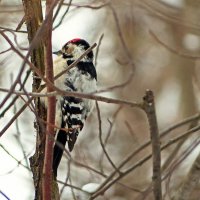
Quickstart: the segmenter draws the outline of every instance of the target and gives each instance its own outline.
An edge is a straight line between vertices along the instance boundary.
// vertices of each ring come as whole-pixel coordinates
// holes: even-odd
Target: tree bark
[[[36,129],[37,133],[36,140],[36,148],[35,153],[30,159],[30,164],[33,175],[33,178],[35,190],[35,199],[39,200],[43,199],[42,195],[43,195],[42,189],[43,171],[45,151],[45,143],[46,139],[45,135],[46,131],[46,125],[41,121],[46,121],[47,117],[45,108],[41,106],[39,99],[35,99],[36,115],[36,121],[34,125]],[[29,44],[32,44],[33,40],[43,21],[42,12],[41,0],[22,0],[24,8],[25,16],[25,20],[27,28]],[[31,53],[31,62],[44,74],[45,70],[44,49],[44,40],[42,37],[43,34],[41,34],[40,37],[36,38],[37,43]],[[38,92],[40,87],[41,79],[37,75],[37,74],[33,72],[33,81],[32,88],[33,92]],[[58,188],[57,184],[54,184],[56,189],[54,189],[55,193],[58,194]]]

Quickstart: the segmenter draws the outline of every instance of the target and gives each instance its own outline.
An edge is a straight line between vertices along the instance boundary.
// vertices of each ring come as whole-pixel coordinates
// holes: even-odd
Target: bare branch
[[[53,152],[54,140],[52,139],[54,136],[54,128],[48,124],[55,124],[55,114],[56,100],[55,96],[51,96],[53,97],[48,97],[47,102],[47,123],[46,130],[45,151],[44,161],[43,172],[43,181],[42,179],[43,186],[42,190],[43,192],[43,200],[52,199],[53,193],[53,175],[52,170],[53,156]],[[52,35],[53,13],[53,9],[56,5],[54,0],[46,0],[46,14],[45,19],[47,20],[46,29],[47,27],[46,34],[47,35],[44,45],[45,43],[45,74],[47,78],[50,82],[54,83],[53,65],[52,54],[52,45],[51,41]],[[47,85],[47,92],[52,92],[53,88],[51,86]]]
[[[4,116],[7,111],[12,107],[18,98],[18,96],[16,95],[9,104],[0,114],[0,118]],[[21,91],[24,86],[25,85],[27,81],[29,76],[30,76],[31,72],[30,68],[26,73],[26,76],[23,81],[21,85],[19,90]]]
[[[119,174],[121,173],[117,167],[115,165],[108,154],[105,148],[102,138],[102,134],[101,119],[100,110],[98,104],[96,100],[95,104],[96,102],[97,114],[99,126],[99,137],[100,143],[104,153],[106,156],[109,162],[112,166]]]
[[[20,109],[12,118],[4,127],[0,132],[0,138],[12,124],[19,116],[26,108],[32,101],[34,99],[32,98],[28,100]]]
[[[65,182],[58,180],[57,182],[62,184],[66,186],[68,186],[77,190],[81,191],[85,193],[89,194],[91,193],[89,193],[86,191],[85,191],[78,187],[70,184],[68,184]]]
[[[107,178],[101,185],[95,193],[91,196],[90,200],[94,199],[98,196],[102,194],[107,190],[114,184],[119,180],[143,164],[147,161],[152,157],[152,154],[149,154],[143,158],[130,167],[113,180],[113,178],[116,173],[116,171],[112,172]],[[172,139],[165,144],[161,146],[161,150],[163,150],[182,139],[189,136],[190,135],[195,133],[200,130],[200,126],[195,126],[197,127],[193,128],[186,132]],[[141,147],[138,147],[140,148],[135,151],[122,162],[118,167],[118,169],[120,169],[130,160],[132,155],[136,155]]]
[[[30,171],[30,168],[23,164],[22,161],[23,160],[28,158],[25,157],[21,160],[16,160],[18,159],[14,157],[1,143],[0,146],[12,159],[14,159],[18,164],[18,165],[22,166],[29,171]]]
[[[68,12],[72,2],[72,0],[69,0],[68,6],[66,10],[62,16],[59,22],[53,29],[54,30],[59,27],[62,23],[65,17]],[[61,1],[56,13],[55,14],[53,21],[54,21],[60,9],[63,2],[63,0],[61,0]]]
[[[100,47],[104,36],[104,34],[101,34],[100,39],[99,37],[98,45],[96,51],[95,57],[94,61],[95,59],[95,64],[94,64],[96,68],[97,66],[97,60],[99,52]]]
[[[116,118],[119,113],[123,107],[124,106],[119,106],[119,107],[116,111],[113,116],[113,121],[111,122],[108,118],[108,121],[110,125],[110,126],[106,135],[106,137],[104,142],[103,144],[105,148],[108,142],[109,137],[111,136],[111,131],[112,133],[113,126],[116,120]],[[99,164],[100,166],[101,172],[103,172],[103,168],[102,163],[104,155],[104,154],[103,150],[99,160]]]
[[[87,94],[85,93],[74,92],[61,90],[59,88],[55,87],[52,87],[57,91],[41,94],[43,93],[30,92],[27,94],[33,97],[47,97],[59,95],[66,96],[68,96],[82,98],[90,99],[104,102],[109,103],[117,104],[122,105],[124,105],[132,107],[137,107],[141,109],[143,109],[142,103],[133,102],[117,99],[94,95],[95,93],[94,94],[92,93]],[[23,92],[19,91],[13,91],[13,94],[22,95],[27,95]],[[0,88],[0,91],[7,92],[9,92],[9,89]],[[51,87],[53,85],[52,83]]]
[[[5,193],[0,190],[0,194],[5,198],[8,200],[10,200],[10,199]]]
[[[153,184],[153,189],[155,200],[162,200],[162,195],[161,176],[161,158],[160,143],[160,139],[158,129],[156,114],[155,110],[154,97],[153,93],[151,90],[147,90],[145,95],[143,99],[144,101],[144,109],[147,115],[148,121],[149,121],[152,149],[153,169],[153,174],[152,178]]]
[[[27,34],[27,31],[17,30],[12,29],[0,26],[0,29],[14,32],[25,33]]]

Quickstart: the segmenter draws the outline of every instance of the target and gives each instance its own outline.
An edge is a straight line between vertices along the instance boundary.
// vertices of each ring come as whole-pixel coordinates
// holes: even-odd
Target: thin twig
[[[54,14],[53,18],[53,22],[55,22],[55,20],[59,13],[61,8],[64,1],[65,0],[60,0],[59,5],[58,3],[57,9]]]
[[[136,135],[132,129],[132,128],[129,122],[125,120],[125,122],[124,122],[132,138],[133,143],[135,144],[139,144],[138,140],[136,136]]]
[[[16,126],[16,132],[18,132],[14,135],[16,139],[19,144],[22,151],[23,155],[24,156],[27,167],[29,167],[28,158],[27,159],[26,155],[23,145],[21,141],[21,136],[20,138],[21,135],[19,126],[19,122],[18,118],[15,120],[16,124],[15,122]],[[14,105],[14,113],[15,115],[17,110],[17,106],[15,103]],[[12,75],[14,74],[11,74],[11,80],[13,78]]]
[[[0,52],[0,54],[3,54],[13,49],[11,48],[9,48],[5,50]]]
[[[145,95],[143,99],[144,101],[144,109],[146,113],[148,120],[150,128],[150,134],[152,147],[152,151],[153,169],[153,177],[152,175],[153,188],[154,196],[155,200],[162,200],[162,195],[161,176],[161,156],[160,143],[160,139],[159,134],[157,121],[155,109],[154,96],[153,92],[151,90],[147,90]]]
[[[22,166],[29,171],[30,171],[30,168],[26,166],[21,162],[28,157],[27,156],[26,154],[25,157],[21,160],[16,160],[18,159],[14,157],[1,143],[0,146],[12,159],[14,159],[18,164],[18,165]]]
[[[95,60],[94,58],[95,62],[95,67],[97,67],[97,59],[99,54],[99,50],[104,36],[104,34],[101,34],[100,39],[99,37],[98,45],[96,49]]]
[[[98,104],[96,100],[95,104],[96,102],[97,113],[99,128],[99,137],[100,143],[104,153],[106,156],[109,162],[112,166],[119,174],[121,173],[117,167],[115,165],[108,154],[105,148],[102,138],[102,134],[101,119],[100,110]]]
[[[27,34],[27,31],[17,30],[17,31],[13,29],[0,26],[0,29],[14,32],[25,33]]]
[[[119,99],[109,98],[101,96],[94,95],[93,93],[91,94],[75,92],[60,90],[61,89],[54,87],[59,90],[58,91],[50,92],[44,94],[35,92],[30,92],[27,94],[33,97],[47,97],[59,95],[66,96],[76,97],[81,98],[90,99],[104,102],[109,103],[117,104],[121,105],[124,105],[132,107],[137,107],[143,109],[142,103],[132,102],[124,100]],[[27,95],[23,92],[19,91],[14,91],[11,93],[19,95]],[[9,92],[9,89],[1,88],[0,87],[0,91],[5,92]]]
[[[174,49],[166,44],[157,37],[159,36],[156,36],[156,35],[153,31],[149,30],[150,35],[160,44],[166,49],[172,53],[174,53],[176,55],[190,59],[194,60],[195,59],[200,59],[200,56],[198,55],[190,55],[182,52],[175,49]]]
[[[24,72],[25,66],[25,64],[22,68],[21,66],[21,69],[20,69],[16,79],[10,88],[10,91],[11,92],[7,93],[6,97],[4,97],[4,98],[0,105],[0,108],[3,106],[11,95],[13,91],[18,83],[21,77],[23,72]],[[11,46],[13,46],[11,42],[8,37],[7,37],[3,31],[0,32],[0,33],[7,41],[10,45]],[[25,61],[24,61],[25,63],[27,62]]]
[[[111,122],[108,118],[108,121],[110,125],[110,126],[106,135],[106,137],[104,143],[104,147],[106,147],[108,140],[111,135],[111,134],[113,127],[114,124],[116,120],[117,116],[121,110],[123,106],[119,106],[119,107],[116,111],[113,116],[113,121]],[[102,172],[103,172],[103,168],[102,163],[104,155],[104,154],[103,150],[99,160],[99,164],[101,171]]]
[[[12,118],[4,127],[0,132],[0,138],[5,132],[12,124],[18,117],[26,108],[32,101],[34,99],[32,98],[28,100],[20,109]]]
[[[5,198],[8,200],[10,200],[10,199],[5,193],[0,190],[0,194]]]
[[[25,21],[25,14],[23,17],[16,28],[16,31],[19,31],[20,30],[22,26]]]
[[[68,12],[72,2],[72,0],[69,0],[68,6],[66,10],[62,16],[59,22],[53,29],[54,30],[59,27],[62,23],[65,17]],[[55,18],[54,19],[55,21]]]
[[[72,6],[79,8],[85,8],[96,9],[100,9],[104,7],[109,5],[111,0],[106,0],[108,1],[98,6],[93,6],[90,4],[84,4],[86,5],[81,4],[77,4],[71,3],[71,7]],[[69,3],[63,3],[63,5],[68,6],[69,6]]]
[[[81,188],[67,183],[59,180],[57,180],[57,182],[64,185],[75,189],[85,193],[89,194],[91,194],[86,191],[81,189]]]
[[[0,114],[0,118],[4,116],[7,111],[13,106],[18,98],[18,96],[15,96],[9,104]],[[20,90],[19,88],[20,92],[24,86],[25,85],[27,81],[29,76],[30,76],[31,72],[30,68],[28,71],[27,69],[26,75],[21,85],[20,86]]]
[[[69,159],[67,163],[68,168],[67,169],[67,174],[65,179],[65,183],[67,183],[69,179],[70,175],[71,167],[71,159]],[[62,196],[62,194],[64,190],[66,185],[63,185],[63,186],[60,191],[60,199]]]

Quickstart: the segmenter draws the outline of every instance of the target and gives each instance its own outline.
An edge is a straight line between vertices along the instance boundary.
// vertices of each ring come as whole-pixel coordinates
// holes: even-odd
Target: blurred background
[[[96,42],[99,46],[97,54],[97,47],[94,51],[97,55],[96,64],[98,79],[98,95],[141,103],[146,89],[150,89],[154,92],[159,130],[161,131],[199,112],[199,83],[200,21],[200,0],[116,0],[98,1],[74,0],[64,2],[54,25],[52,42],[54,51],[59,49],[70,39],[80,37],[92,44]],[[12,200],[25,200],[34,198],[34,190],[28,158],[34,154],[36,135],[34,124],[35,116],[28,107],[14,122],[0,139],[0,199],[6,199],[3,194],[7,195]],[[114,169],[104,154],[99,139],[99,128],[96,107],[87,122],[82,133],[80,134],[74,150],[71,154],[73,161],[63,157],[59,170],[58,180],[65,182],[68,176],[67,183],[81,188],[84,186],[92,190],[101,184]],[[99,102],[102,124],[102,137],[105,142],[105,147],[113,163],[117,166],[133,151],[150,139],[148,122],[145,113],[137,108]],[[197,132],[186,139],[179,142],[162,151],[162,164],[166,167],[162,170],[170,175],[163,180],[163,198],[170,200],[185,178],[200,150],[200,146],[194,143],[199,140],[199,132]],[[152,161],[148,160],[109,188],[103,195],[96,198],[114,200],[153,199],[152,191],[148,189],[151,185],[152,169]],[[18,32],[14,31],[24,16],[23,6],[21,0],[0,0],[0,31],[4,30],[7,36],[18,50],[25,55],[29,44],[27,38],[25,23]],[[19,72],[22,60],[11,48],[4,38],[0,34],[0,87],[9,89]],[[25,102],[20,98],[5,112],[5,110],[14,97],[13,94],[0,109],[1,116],[0,121],[1,131]],[[70,187],[64,187],[60,183],[61,199],[88,199],[85,193]],[[163,138],[162,143],[166,142],[178,135],[197,125],[197,120],[191,123],[180,127]],[[151,151],[150,146],[128,161],[121,170],[124,171],[136,163]],[[199,199],[199,194],[200,185],[197,185],[191,196],[191,200]],[[32,75],[30,75],[25,86],[27,91],[31,91]],[[0,90],[0,101],[2,102],[6,95]],[[179,164],[175,165],[188,151],[189,153]],[[42,1],[44,10],[46,1]],[[22,80],[27,76],[23,73]],[[188,148],[195,146],[192,150]],[[69,6],[69,11],[65,14]]]

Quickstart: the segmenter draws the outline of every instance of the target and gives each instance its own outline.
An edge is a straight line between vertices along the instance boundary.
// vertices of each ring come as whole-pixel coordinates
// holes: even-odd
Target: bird
[[[84,126],[85,122],[87,118],[90,114],[94,106],[94,101],[90,99],[84,99],[75,97],[58,95],[56,97],[56,103],[55,126],[57,129],[55,132],[55,141],[53,152],[53,162],[52,167],[55,178],[57,174],[58,167],[62,157],[64,149],[61,146],[68,144],[68,150],[71,152],[73,149],[79,134],[82,130]],[[60,89],[66,91],[71,92],[92,93],[96,91],[97,87],[97,75],[95,67],[93,63],[94,55],[92,51],[91,51],[81,59],[76,65],[54,81],[55,86]],[[57,55],[55,60],[53,64],[54,76],[58,75],[59,73],[68,68],[68,66],[78,59],[90,46],[86,40],[80,38],[75,38],[65,43],[61,50],[52,53]],[[47,108],[47,98],[42,96],[41,101]],[[42,90],[42,94],[46,92],[46,88]]]

